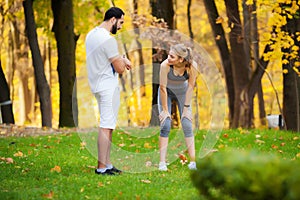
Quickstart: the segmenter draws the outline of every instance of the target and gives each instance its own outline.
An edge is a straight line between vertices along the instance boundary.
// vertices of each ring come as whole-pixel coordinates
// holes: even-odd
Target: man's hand
[[[125,64],[126,69],[129,70],[130,70],[132,66],[131,65],[131,61],[127,58],[125,57],[127,56],[123,55],[123,59]]]

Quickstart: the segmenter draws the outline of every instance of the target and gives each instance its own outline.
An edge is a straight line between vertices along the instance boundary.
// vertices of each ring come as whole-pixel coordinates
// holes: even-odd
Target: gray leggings
[[[184,104],[185,100],[185,93],[180,95],[180,94],[174,95],[176,94],[169,94],[168,92],[167,104],[169,113],[171,113],[171,105],[172,99],[175,99],[177,102],[181,120],[181,124],[185,137],[191,137],[193,136],[192,123],[190,120],[185,117],[181,119]],[[171,127],[171,120],[169,116],[160,126],[160,136],[163,137],[168,137]],[[160,100],[160,91],[158,94],[158,105],[159,113],[162,112],[162,108]],[[191,107],[188,108],[191,109]]]

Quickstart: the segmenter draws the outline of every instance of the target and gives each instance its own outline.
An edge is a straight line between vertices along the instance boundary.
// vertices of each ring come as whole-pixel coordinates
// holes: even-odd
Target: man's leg
[[[110,157],[106,157],[110,154],[110,146],[111,140],[110,140],[112,133],[112,129],[103,128],[99,128],[98,141],[98,169],[105,168],[108,161],[110,162]]]
[[[108,148],[107,150],[106,161],[106,166],[111,165],[110,155],[111,151],[112,136],[113,129],[108,129],[110,130],[109,139],[108,137],[109,141]]]

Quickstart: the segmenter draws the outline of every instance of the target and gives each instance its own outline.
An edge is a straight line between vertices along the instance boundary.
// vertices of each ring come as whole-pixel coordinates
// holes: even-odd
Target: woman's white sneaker
[[[161,171],[167,171],[167,169],[168,171],[167,166],[165,162],[160,162],[159,165],[158,169]]]
[[[188,168],[191,170],[197,170],[196,163],[197,162],[191,162],[188,164]]]

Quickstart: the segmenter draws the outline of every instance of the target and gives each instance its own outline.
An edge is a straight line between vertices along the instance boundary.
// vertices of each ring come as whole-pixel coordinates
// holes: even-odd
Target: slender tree
[[[257,11],[257,0],[255,0],[254,2],[253,0],[253,5],[250,6],[251,16],[251,27],[252,25],[251,38],[252,48],[254,63],[254,70],[255,70],[259,67],[260,67],[258,62],[260,54],[259,49],[259,39],[258,30]],[[258,92],[257,92],[259,104],[259,116],[261,124],[264,125],[266,124],[266,113],[265,108],[264,97],[262,83],[260,80],[260,82],[258,85]]]
[[[171,0],[150,0],[150,4],[152,9],[152,15],[157,18],[159,19],[163,19],[167,24],[169,29],[174,29],[174,14],[173,1]],[[152,84],[152,109],[151,116],[150,125],[153,126],[159,125],[158,112],[157,102],[159,83],[159,75],[160,67],[157,63],[157,59],[156,61],[154,57],[153,59]],[[164,60],[167,56],[166,52],[164,52],[159,61],[159,63]],[[157,49],[153,49],[153,52],[152,50],[153,55],[157,54]]]
[[[256,1],[254,1],[252,5],[247,5],[246,0],[243,0],[243,14],[244,24],[243,28],[244,34],[244,39],[245,59],[246,65],[248,68],[250,77],[255,69],[258,67],[259,54],[258,33],[257,27],[256,6]],[[257,85],[256,89],[258,98],[259,106],[259,116],[262,125],[265,125],[265,116],[266,118],[264,103],[262,87],[261,80]],[[249,107],[249,116],[245,117],[248,122],[247,122],[251,127],[255,126],[253,121],[254,117],[253,100],[254,96],[249,96],[249,100],[244,100],[244,102],[248,102],[245,107]]]
[[[10,93],[8,85],[2,68],[1,59],[0,62],[0,110],[1,114],[2,122],[8,124],[13,124],[15,123],[14,118],[12,107],[12,103],[10,97]]]
[[[228,101],[229,111],[229,116],[230,126],[232,126],[234,109],[234,99],[235,93],[234,88],[233,77],[232,66],[230,56],[231,56],[227,42],[224,29],[223,30],[222,24],[222,20],[219,16],[219,14],[214,0],[204,0],[204,3],[205,7],[212,30],[214,35],[215,41],[220,53],[225,79],[226,84],[227,88]]]
[[[145,96],[146,95],[145,90],[145,73],[144,60],[143,56],[142,45],[140,41],[139,41],[137,37],[135,41],[137,46],[137,51],[136,51],[138,58],[139,74],[140,88],[141,92],[141,96]],[[134,14],[137,15],[138,15],[138,0],[133,0],[134,10]],[[140,34],[139,30],[139,26],[137,23],[133,23],[134,31],[137,36]]]
[[[191,12],[192,0],[188,0],[187,7],[187,15],[188,25],[189,35],[192,42],[194,38],[194,35],[192,27],[191,16]],[[197,80],[195,84],[196,92],[194,99],[194,105],[199,105],[198,104],[198,98],[199,92],[198,94],[198,89]],[[197,119],[199,119],[199,110],[198,106],[196,106],[195,109],[195,114],[194,118]],[[198,130],[200,126],[200,120],[195,120],[195,126]]]
[[[231,50],[231,58],[233,73],[234,87],[235,91],[234,110],[234,115],[233,122],[232,126],[236,128],[240,126],[243,127],[249,127],[248,120],[249,119],[241,121],[240,120],[242,116],[248,116],[249,109],[242,109],[242,105],[243,103],[241,99],[242,91],[248,83],[249,79],[249,71],[245,62],[244,42],[242,32],[242,24],[240,18],[239,12],[238,1],[236,0],[225,0],[226,11],[228,18],[228,25],[231,29],[229,35],[229,39]]]
[[[300,51],[298,48],[296,55],[294,58],[291,56],[292,52],[292,46],[289,48],[284,48],[281,50],[285,53],[282,60],[289,60],[289,63],[283,62],[282,69],[283,67],[283,71],[288,71],[283,76],[283,114],[286,124],[287,129],[290,130],[300,132],[300,75],[299,70],[296,66],[296,62],[299,62],[300,58]],[[288,33],[293,39],[296,46],[300,47],[300,43],[296,36],[300,31],[300,21],[299,17],[295,16],[291,19],[287,17],[287,24],[282,29]],[[292,5],[284,5],[288,7]]]
[[[42,118],[42,126],[51,127],[52,127],[52,109],[51,104],[50,89],[45,76],[44,69],[43,61],[41,55],[37,38],[36,27],[33,10],[33,1],[31,0],[24,0],[23,3],[26,25],[26,31],[32,55],[34,70],[40,102],[40,107]]]
[[[76,77],[75,54],[76,42],[80,36],[74,34],[73,8],[72,0],[51,0],[51,4],[54,20],[52,30],[55,34],[56,41],[57,45],[58,59],[58,64],[57,68],[59,80],[60,90],[60,104],[59,123],[59,127],[73,127],[77,124],[78,120],[77,94],[76,83],[75,81]]]

